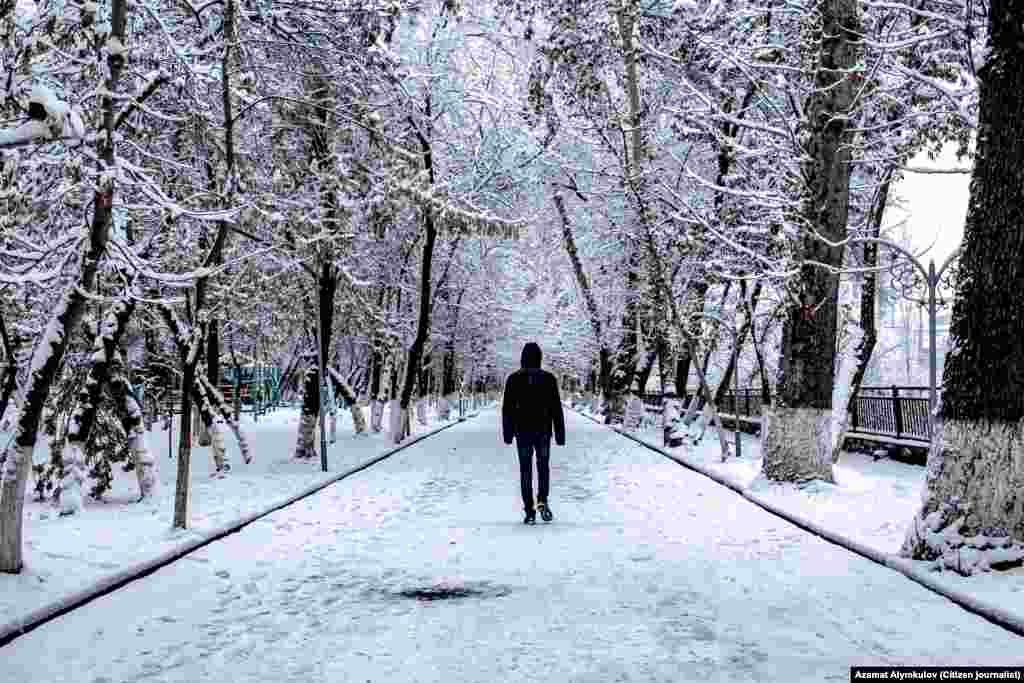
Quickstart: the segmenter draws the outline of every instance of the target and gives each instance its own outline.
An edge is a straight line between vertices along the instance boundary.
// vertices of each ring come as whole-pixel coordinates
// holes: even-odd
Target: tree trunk
[[[236,46],[235,15],[235,0],[224,0],[223,25],[224,45],[221,67],[221,101],[224,118],[225,175],[222,192],[227,208],[233,205],[236,192],[235,122],[233,101],[231,95],[231,75],[236,71],[233,61],[232,53]],[[206,378],[215,387],[219,387],[221,382],[220,355],[220,320],[212,316],[207,325],[206,354]],[[222,222],[218,227],[219,236],[215,241],[208,260],[212,267],[223,265],[223,253],[227,238],[226,224]],[[215,442],[218,437],[210,431],[216,428],[216,423],[203,420],[198,442],[200,446],[213,446],[214,452],[223,454],[223,447],[218,448]]]
[[[131,390],[131,386],[123,369],[123,364],[115,356],[108,387],[119,408],[118,414],[123,428],[128,438],[128,447],[134,464],[140,492],[140,501],[154,498],[159,485],[156,459],[146,446],[142,407]]]
[[[614,369],[611,352],[607,347],[600,347],[598,355],[598,373],[599,395],[605,424],[610,424],[612,414],[607,408],[607,404],[612,394],[612,373]]]
[[[229,405],[224,397],[217,388],[213,386],[205,376],[198,376],[193,394],[193,400],[202,403],[209,408],[211,422],[226,425],[232,432],[236,438],[243,460],[247,464],[252,461],[252,454],[247,441],[237,419],[234,419],[233,407]],[[226,454],[222,451],[222,462],[226,469],[229,469]]]
[[[195,428],[195,433],[197,444],[201,447],[210,447],[212,440],[210,425],[204,416],[199,403],[193,403],[193,413],[192,422]]]
[[[757,370],[760,381],[762,405],[769,408],[774,398],[771,392],[771,383],[768,374],[764,354],[763,346],[764,340],[771,329],[771,325],[775,318],[774,313],[769,319],[761,333],[761,337],[759,342],[756,321],[752,321],[751,334],[752,346],[755,354],[755,358],[757,365]],[[775,311],[782,311],[782,306],[780,305]]]
[[[322,401],[320,393],[321,389],[319,378],[319,358],[328,359],[332,336],[335,299],[338,281],[333,264],[325,262],[321,265],[317,280],[319,328],[323,333],[317,340],[319,348],[315,361],[317,382],[311,382],[308,370],[303,383],[302,413],[297,438],[295,458],[315,457],[315,444],[307,444],[306,439],[315,439],[315,428],[320,416]]]
[[[800,304],[789,309],[783,331],[778,406],[764,411],[764,447],[763,474],[770,480],[797,482],[815,478],[833,482],[831,418],[836,336],[838,277],[821,268],[804,263],[795,284],[795,295]],[[846,238],[852,134],[847,118],[858,86],[851,76],[859,60],[860,9],[854,0],[818,0],[817,7],[818,20],[810,20],[808,42],[818,48],[815,86],[806,105],[808,142],[802,171],[804,185],[799,220],[805,225],[800,247],[800,257],[838,268],[842,265],[843,248],[831,246],[816,235],[836,243]]]
[[[181,399],[182,416],[181,421],[176,478],[175,506],[173,518],[173,528],[187,529],[189,512],[190,463],[191,465],[193,396],[197,374],[196,370],[203,356],[205,337],[205,323],[202,313],[207,277],[197,279],[194,318],[199,321],[197,326],[181,321],[168,305],[160,305],[160,311],[176,345],[182,370]]]
[[[658,357],[658,347],[655,343],[651,348],[647,350],[646,356],[643,364],[636,374],[637,388],[637,392],[641,394],[646,392],[646,387],[653,369],[655,361]]]
[[[717,320],[705,318],[709,322],[713,329],[709,342],[705,351],[702,366],[705,370],[709,367],[714,352],[718,349],[721,332],[721,325]],[[730,280],[725,282],[720,302],[716,312],[719,316],[724,309],[732,286],[732,281]]]
[[[864,275],[860,301],[859,323],[862,333],[854,351],[856,364],[851,377],[847,403],[843,408],[844,420],[841,425],[841,432],[835,443],[832,459],[833,464],[838,462],[850,423],[850,407],[857,400],[877,339],[877,330],[875,318],[877,274],[871,270],[867,270]],[[869,237],[878,238],[888,198],[892,173],[889,172],[878,191],[873,208]],[[878,244],[865,242],[863,246],[863,266],[868,269],[878,267]]]
[[[695,338],[700,336],[701,320],[697,317],[689,317],[694,313],[699,313],[703,312],[709,285],[706,281],[701,280],[691,285],[692,297],[692,304],[683,307],[683,314],[688,318],[677,323],[686,330],[688,335]],[[676,393],[678,397],[683,398],[687,395],[687,388],[692,362],[690,346],[686,344],[681,344],[678,353],[675,373]]]
[[[667,393],[667,381],[669,369],[669,348],[666,336],[663,334],[658,341],[658,360],[660,384],[659,389],[661,394],[664,395]]]
[[[363,434],[366,430],[366,421],[361,407],[358,402],[357,394],[338,372],[332,368],[328,368],[328,374],[332,381],[336,395],[340,395],[348,403],[353,420],[354,430],[356,434]]]
[[[575,278],[584,298],[588,314],[588,318],[598,349],[598,372],[597,383],[600,387],[595,387],[595,394],[598,390],[606,402],[613,392],[612,380],[613,376],[612,353],[605,341],[602,320],[590,283],[579,256],[565,204],[560,194],[555,193],[553,199],[563,227],[562,236],[567,253],[573,266]],[[611,414],[606,411],[605,422],[609,422]]]
[[[759,300],[762,284],[758,281],[752,293],[750,305],[746,307],[746,314],[743,324],[738,332],[736,341],[739,345],[736,354],[730,353],[727,365],[715,393],[714,400],[716,405],[721,405],[727,392],[734,386],[733,379],[733,373],[738,371],[736,364],[742,354],[743,346],[747,337],[751,334],[753,323],[753,317],[756,311]],[[745,299],[746,286],[745,281],[741,281],[741,298]]]
[[[397,443],[408,434],[409,414],[414,382],[419,371],[422,355],[429,331],[430,323],[432,263],[434,247],[437,236],[433,208],[427,203],[422,207],[426,236],[421,259],[419,313],[416,334],[409,351],[404,383],[401,393],[400,401],[402,429],[391,435]],[[416,133],[420,143],[423,162],[431,188],[435,183],[434,170],[431,145],[424,133],[416,127]],[[426,112],[425,121],[430,121],[431,101],[428,95],[426,103]]]
[[[10,399],[13,395],[17,385],[17,368],[15,354],[15,345],[9,335],[3,318],[2,311],[0,311],[0,348],[4,361],[3,370],[0,374],[0,424],[2,424]]]
[[[87,302],[83,293],[92,289],[100,260],[105,252],[109,236],[114,190],[113,176],[109,176],[94,190],[93,215],[77,281],[68,286],[57,309],[50,318],[42,341],[34,355],[24,404],[16,427],[14,452],[6,461],[2,487],[0,491],[0,572],[19,573],[23,566],[22,542],[24,498],[42,411],[67,349],[68,337],[77,330]],[[102,170],[114,166],[114,150],[113,146],[115,113],[114,95],[119,89],[120,76],[124,66],[124,55],[119,51],[112,51],[108,56],[108,72],[100,105],[104,134],[97,136],[97,153]],[[112,0],[110,20],[110,38],[125,42],[127,7],[125,0]]]
[[[319,411],[319,370],[314,364],[306,372],[304,382],[303,401],[300,416],[300,420],[294,456],[301,459],[313,459],[316,454],[316,444],[315,433]]]
[[[86,379],[76,392],[75,399],[76,406],[71,415],[62,455],[63,461],[63,475],[60,487],[60,516],[75,514],[81,510],[83,498],[82,489],[85,479],[85,448],[95,423],[103,387],[106,383],[118,346],[135,307],[134,300],[127,296],[120,300],[108,311],[100,325],[92,345],[92,354]]]
[[[431,372],[430,368],[431,360],[431,355],[427,353],[424,358],[418,381],[418,398],[416,404],[416,410],[417,422],[422,426],[426,426],[427,422],[427,412],[426,410],[429,397],[429,388]]]
[[[624,173],[628,196],[634,207],[637,222],[646,228],[648,224],[644,195],[645,184],[642,172],[645,155],[642,134],[643,127],[639,77],[637,67],[637,48],[633,43],[635,24],[641,11],[638,0],[623,0],[616,13],[622,45],[624,83],[629,112],[628,148],[625,155]],[[610,424],[622,421],[625,409],[625,394],[634,382],[638,359],[638,343],[637,326],[640,310],[639,290],[640,282],[640,254],[638,245],[628,232],[622,232],[622,248],[626,254],[625,267],[625,299],[622,315],[622,337],[611,361],[612,365],[607,384],[605,422]]]
[[[194,383],[192,396],[195,409],[193,419],[201,423],[209,438],[209,443],[206,447],[211,448],[211,455],[216,473],[221,473],[230,470],[230,464],[227,459],[222,435],[218,438],[219,429],[217,423],[218,418],[210,395],[205,386],[210,383],[209,376],[204,366],[200,366]],[[209,350],[209,344],[205,348]]]
[[[438,403],[438,413],[439,419],[446,421],[451,418],[452,405],[457,399],[456,395],[458,388],[457,381],[455,348],[458,329],[459,312],[465,289],[464,287],[459,293],[456,303],[451,312],[452,320],[442,359],[441,382],[440,392],[441,396]]]
[[[189,357],[187,346],[179,352],[182,368],[182,378],[181,405],[182,412],[180,428],[174,512],[172,526],[177,529],[187,529],[189,516],[191,443],[192,433],[192,397],[191,388],[194,382],[196,365]]]
[[[144,331],[144,360],[141,380],[148,389],[144,394],[143,417],[143,428],[145,432],[150,432],[159,417],[159,393],[156,387],[169,387],[170,383],[166,376],[166,368],[155,363],[158,353],[155,332],[148,326]],[[157,380],[163,378],[161,382]]]
[[[915,517],[902,548],[903,555],[969,574],[996,563],[1019,564],[1024,556],[1024,395],[1020,392],[1024,379],[1024,311],[1019,302],[1024,285],[1024,192],[1020,161],[1024,152],[1024,29],[1018,19],[1024,15],[1024,0],[993,0],[989,7],[988,61],[978,72],[980,84],[980,112],[974,169],[950,330],[952,349],[946,357],[939,417],[928,458],[924,504]]]

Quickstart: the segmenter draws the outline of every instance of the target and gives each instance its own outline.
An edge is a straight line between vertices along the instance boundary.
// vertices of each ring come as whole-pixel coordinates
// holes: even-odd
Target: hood
[[[521,364],[522,368],[535,368],[539,369],[541,365],[542,353],[538,344],[534,342],[529,342],[523,347],[521,358]]]

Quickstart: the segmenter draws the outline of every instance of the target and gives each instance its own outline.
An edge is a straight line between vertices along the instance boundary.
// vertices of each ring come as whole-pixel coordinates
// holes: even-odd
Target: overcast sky
[[[929,258],[935,258],[937,267],[961,241],[969,194],[970,174],[930,174],[906,173],[904,179],[895,186],[895,192],[906,204],[906,211],[891,208],[885,222],[891,225],[906,217],[912,238],[912,245],[915,252],[926,247],[934,241],[936,246],[922,259],[926,265]],[[949,145],[941,156],[932,162],[924,153],[914,159],[909,166],[917,167],[958,168],[966,167],[969,162],[956,160],[954,145]]]

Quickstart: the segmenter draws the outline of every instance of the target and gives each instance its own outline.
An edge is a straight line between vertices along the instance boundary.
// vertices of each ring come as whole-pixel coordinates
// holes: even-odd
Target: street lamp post
[[[327,383],[323,343],[324,335],[320,297],[318,295],[317,316],[317,342],[319,373],[319,412],[320,418],[319,423],[321,455],[321,467],[323,472],[328,472],[326,429],[326,411]]]
[[[889,247],[907,258],[910,263],[921,273],[927,285],[928,295],[927,301],[929,320],[929,438],[933,432],[933,422],[937,413],[938,404],[937,393],[938,380],[937,375],[937,291],[943,275],[949,266],[960,254],[963,246],[958,246],[942,263],[937,270],[934,259],[930,259],[927,267],[907,249],[893,242],[878,238],[855,238],[849,242],[874,243]]]

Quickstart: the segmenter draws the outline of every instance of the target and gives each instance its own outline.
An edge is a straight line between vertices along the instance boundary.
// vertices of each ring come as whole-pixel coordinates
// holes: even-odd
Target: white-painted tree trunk
[[[858,360],[856,351],[859,347],[864,336],[864,331],[859,325],[844,315],[845,321],[844,333],[840,337],[837,350],[838,357],[837,361],[832,400],[832,462],[838,462],[850,423],[850,401],[853,378],[857,370]],[[848,307],[853,304],[844,300],[851,297],[844,291],[840,301]]]
[[[83,506],[83,489],[85,481],[85,454],[81,443],[66,441],[62,451],[63,474],[60,487],[59,515],[64,516],[80,513]]]
[[[454,395],[449,396],[443,396],[439,399],[438,406],[438,416],[441,421],[446,421],[451,419],[452,405],[452,399]]]
[[[300,419],[295,452],[295,458],[312,458],[316,455],[315,444],[315,433],[317,422],[317,418],[313,415],[303,414]]]
[[[644,406],[642,401],[637,395],[632,395],[626,403],[624,421],[624,428],[628,430],[635,431],[640,429],[642,420],[644,415]]]
[[[763,410],[762,423],[763,473],[770,480],[800,482],[815,479],[820,479],[834,484],[832,468],[832,437],[831,432],[832,414],[827,410],[811,408],[767,408]]]
[[[990,569],[991,565],[1020,563],[1024,557],[1024,450],[1024,435],[1020,425],[990,424],[953,420],[937,424],[927,462],[925,486],[922,492],[922,506],[912,522],[901,550],[901,555],[932,561],[936,569],[948,568],[966,576]]]
[[[248,464],[252,462],[252,453],[249,444],[242,431],[238,422],[225,420],[228,427],[234,435],[238,444],[244,463]]]
[[[665,399],[662,410],[662,420],[663,446],[668,447],[674,447],[682,444],[682,435],[675,435],[675,431],[679,425],[680,421],[680,414],[679,407],[675,401]]]
[[[8,456],[4,463],[2,482],[0,486],[0,566],[10,568],[15,572],[20,572],[23,564],[20,560],[21,556],[23,526],[22,522],[25,495],[34,451],[33,446],[21,447],[16,446],[8,451]]]
[[[158,492],[159,482],[156,459],[148,449],[145,439],[145,434],[141,426],[128,436],[128,445],[135,468],[140,492],[140,501],[154,498]]]
[[[388,403],[389,415],[389,437],[392,442],[398,444],[411,434],[410,413],[409,409],[402,409],[398,399],[393,399]]]
[[[328,420],[328,439],[330,444],[336,443],[337,439],[337,410],[333,410],[329,413]]]
[[[423,398],[416,402],[415,408],[416,412],[417,421],[420,425],[425,426],[427,425],[427,399]]]
[[[223,433],[219,419],[215,419],[207,430],[210,436],[211,446],[211,452],[216,472],[225,472],[230,470],[230,464],[227,457]]]
[[[402,433],[402,411],[400,407],[400,403],[397,399],[393,399],[388,402],[388,439],[395,443],[400,443],[404,435]]]
[[[357,435],[366,433],[367,428],[366,419],[361,405],[357,402],[353,402],[350,406],[350,411],[353,422],[354,430]]]
[[[383,429],[384,402],[375,398],[371,403],[371,427],[374,433],[381,433]]]
[[[125,392],[124,409],[135,421],[135,427],[129,430],[127,435],[128,447],[134,464],[140,492],[140,501],[153,498],[158,490],[159,482],[156,459],[148,449],[145,436],[146,432],[143,421],[144,417],[142,408],[131,393]]]

